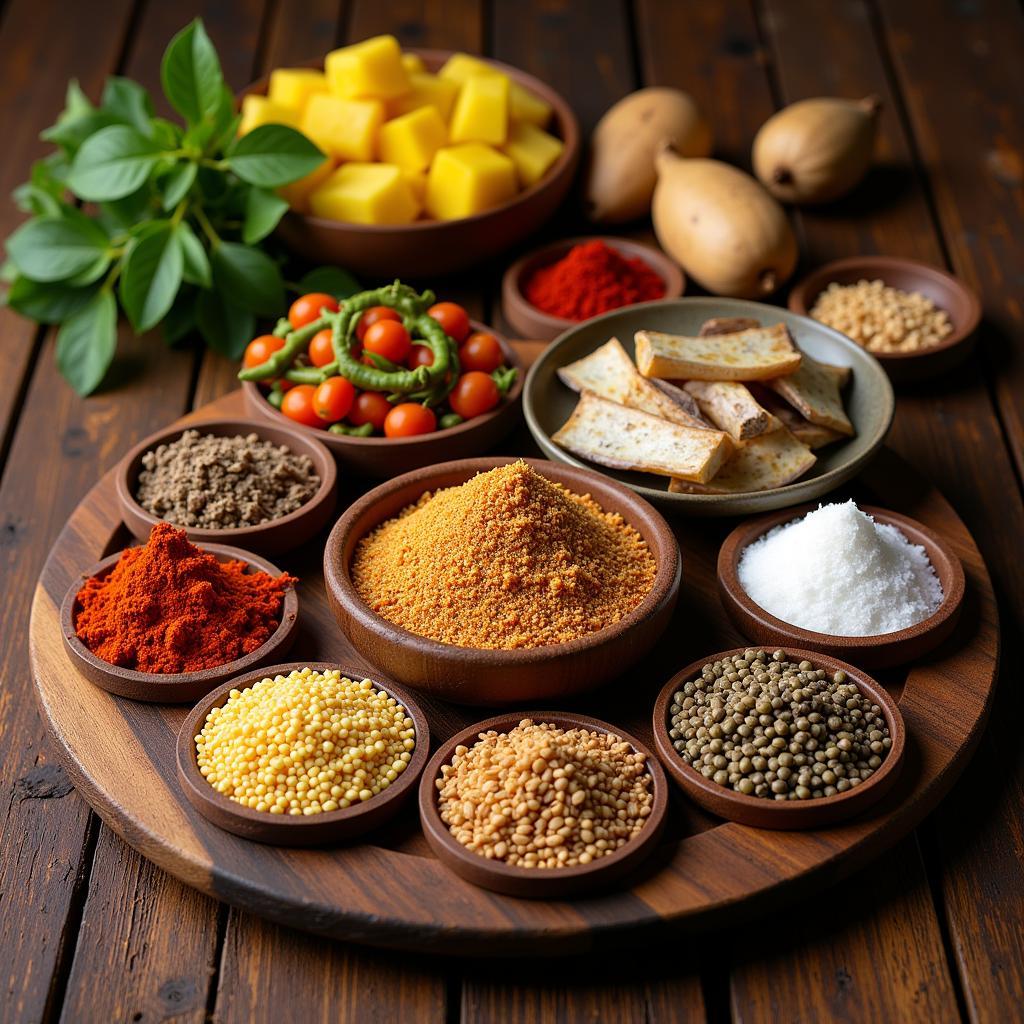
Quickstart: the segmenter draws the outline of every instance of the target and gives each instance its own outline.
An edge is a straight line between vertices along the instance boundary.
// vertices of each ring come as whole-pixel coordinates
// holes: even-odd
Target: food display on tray
[[[556,371],[561,381],[582,396],[568,421],[552,437],[552,442],[586,460],[613,468],[650,473],[669,478],[669,490],[681,493],[736,494],[781,487],[803,476],[816,462],[813,450],[854,435],[854,428],[843,407],[842,392],[849,379],[850,369],[819,362],[798,348],[784,323],[767,326],[746,318],[720,318],[707,321],[695,337],[640,330],[635,335],[636,364],[615,337],[589,355]]]

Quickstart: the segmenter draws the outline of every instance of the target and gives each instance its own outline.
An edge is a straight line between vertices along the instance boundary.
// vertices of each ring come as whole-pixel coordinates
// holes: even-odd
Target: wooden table
[[[452,962],[384,953],[313,939],[219,905],[151,866],[92,816],[55,761],[32,697],[25,642],[29,600],[39,568],[64,520],[87,489],[137,438],[233,387],[233,368],[214,356],[123,333],[115,380],[104,391],[82,402],[56,375],[52,335],[3,310],[0,346],[8,384],[0,393],[0,556],[8,599],[0,604],[0,792],[5,794],[0,862],[0,1019],[91,1021],[219,1020],[606,1021],[1013,1020],[1024,1012],[1024,765],[1011,722],[1024,711],[1018,672],[1006,670],[981,751],[951,795],[913,837],[858,875],[777,917],[741,931],[725,919],[718,934],[594,961]],[[891,444],[944,490],[979,541],[999,596],[1005,637],[1020,637],[1024,621],[1022,476],[1024,472],[1024,12],[1015,0],[832,0],[720,0],[714,3],[536,0],[189,0],[173,3],[120,0],[6,0],[0,12],[0,122],[4,144],[0,193],[9,194],[44,148],[36,136],[61,107],[66,78],[74,76],[96,97],[107,73],[126,74],[157,90],[160,54],[171,35],[194,13],[204,16],[232,84],[239,87],[266,69],[323,53],[342,40],[394,31],[405,43],[485,52],[542,76],[569,97],[587,130],[610,103],[642,83],[677,85],[693,92],[715,125],[717,155],[746,166],[753,133],[777,106],[807,96],[880,94],[884,105],[878,166],[867,185],[844,204],[796,216],[805,268],[860,251],[903,255],[949,266],[982,294],[986,316],[979,354],[952,379],[901,392]],[[498,318],[495,265],[476,280],[445,288],[483,320]],[[9,234],[21,216],[7,203],[0,205],[0,234]],[[569,215],[549,233],[574,227]]]

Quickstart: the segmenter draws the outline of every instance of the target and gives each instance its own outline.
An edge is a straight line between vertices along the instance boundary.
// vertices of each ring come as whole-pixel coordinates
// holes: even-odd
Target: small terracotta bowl
[[[80,610],[77,596],[85,578],[106,576],[121,558],[119,551],[89,568],[71,584],[62,603],[60,617],[65,649],[79,672],[92,683],[118,696],[151,703],[182,703],[194,701],[206,695],[221,682],[287,653],[295,638],[298,622],[298,596],[292,587],[285,591],[280,622],[276,630],[263,645],[243,657],[222,665],[198,671],[168,674],[143,672],[114,665],[98,657],[77,637],[74,624]],[[261,571],[275,577],[283,573],[277,566],[250,552],[223,545],[201,544],[200,548],[223,562],[238,560],[248,563],[250,571]]]
[[[180,727],[176,747],[178,780],[187,798],[198,812],[218,827],[249,840],[282,846],[305,847],[341,843],[377,828],[394,817],[408,801],[429,755],[430,737],[426,716],[407,691],[388,682],[374,681],[375,688],[393,697],[406,709],[415,726],[416,744],[407,768],[398,779],[383,792],[362,803],[343,809],[306,816],[275,815],[246,807],[217,792],[201,774],[197,765],[194,739],[201,729],[211,709],[224,704],[231,689],[243,689],[261,681],[307,667],[318,671],[340,669],[342,674],[354,680],[366,678],[364,673],[351,671],[338,664],[318,662],[299,662],[275,665],[235,677],[199,702]]]
[[[480,454],[498,443],[515,427],[521,417],[521,400],[526,374],[522,362],[508,341],[492,328],[471,320],[472,330],[490,333],[497,338],[505,355],[506,364],[517,369],[517,376],[508,392],[493,410],[454,427],[408,438],[358,437],[339,435],[291,421],[268,402],[263,391],[254,382],[243,382],[242,387],[248,413],[265,422],[284,427],[323,444],[343,467],[364,477],[385,478],[444,461]]]
[[[906,382],[933,377],[952,369],[966,359],[973,350],[982,307],[976,294],[957,278],[939,267],[903,258],[879,256],[857,256],[830,262],[818,268],[792,288],[788,302],[789,310],[808,317],[819,295],[833,282],[843,285],[854,284],[861,280],[882,280],[885,285],[905,291],[921,293],[947,312],[953,327],[952,333],[936,345],[907,353],[873,353],[893,381]]]
[[[588,236],[562,240],[539,248],[521,258],[511,265],[503,276],[502,297],[504,316],[521,337],[549,341],[581,322],[551,315],[540,310],[526,299],[523,289],[525,283],[535,271],[564,257],[574,246],[589,241],[601,241],[628,258],[639,258],[660,276],[664,283],[666,293],[658,298],[671,299],[681,297],[685,288],[685,278],[682,271],[673,261],[657,248],[627,239],[608,236]]]
[[[676,603],[681,576],[681,562],[676,538],[660,513],[628,489],[592,471],[539,460],[525,459],[537,472],[579,494],[589,493],[605,510],[618,513],[639,531],[655,556],[657,567],[654,585],[641,604],[618,622],[571,642],[521,650],[486,650],[452,645],[425,638],[392,623],[371,610],[357,593],[349,572],[358,540],[428,492],[459,485],[480,473],[517,460],[506,456],[451,462],[405,474],[378,486],[348,507],[329,535],[324,554],[324,574],[328,600],[338,623],[357,651],[391,677],[419,691],[462,704],[496,706],[564,698],[596,687],[618,675],[649,651],[666,627]]]
[[[791,830],[827,827],[859,814],[882,798],[897,781],[903,763],[906,735],[904,721],[895,701],[881,685],[860,670],[842,661],[818,653],[787,648],[786,653],[792,661],[808,660],[816,667],[832,672],[840,669],[883,711],[892,743],[890,750],[879,768],[857,787],[829,797],[785,801],[742,795],[707,778],[683,761],[669,737],[670,711],[674,695],[685,683],[699,676],[704,665],[749,650],[740,648],[713,654],[694,662],[675,675],[662,690],[656,700],[653,717],[654,743],[662,765],[688,795],[705,810],[720,817],[757,828]]]
[[[199,421],[154,433],[135,446],[120,462],[115,479],[117,495],[125,525],[141,541],[147,540],[152,527],[163,520],[144,509],[135,498],[143,456],[160,445],[178,440],[187,428],[220,437],[256,434],[263,440],[287,447],[294,455],[304,455],[311,459],[321,485],[310,500],[290,514],[260,525],[225,529],[183,527],[189,539],[196,543],[232,543],[263,554],[280,554],[298,547],[326,526],[334,513],[337,491],[337,467],[329,452],[319,439],[281,425],[255,420],[238,419]]]
[[[965,589],[965,577],[959,558],[942,538],[915,520],[874,506],[860,505],[860,509],[880,523],[897,527],[912,544],[923,546],[943,588],[943,600],[934,614],[915,625],[899,631],[871,636],[840,636],[816,632],[790,624],[770,614],[751,599],[740,583],[738,569],[743,550],[769,530],[800,518],[818,507],[815,502],[745,521],[730,533],[720,548],[717,565],[719,594],[724,607],[735,625],[751,642],[766,646],[796,646],[836,657],[849,658],[866,667],[881,668],[907,663],[923,656],[944,641],[953,631],[960,615]]]
[[[561,899],[606,887],[639,866],[656,848],[664,827],[668,805],[667,780],[657,760],[641,742],[617,727],[591,717],[561,712],[536,711],[503,715],[480,722],[458,733],[441,746],[424,770],[419,787],[419,805],[421,825],[429,845],[438,858],[462,878],[480,887],[515,897],[541,899]],[[653,808],[650,816],[638,835],[613,853],[584,865],[555,869],[530,869],[507,864],[472,852],[456,840],[442,820],[438,808],[436,783],[443,765],[450,762],[457,745],[472,746],[480,733],[488,731],[507,732],[524,719],[553,724],[564,729],[583,727],[592,731],[617,735],[645,755],[652,782]]]

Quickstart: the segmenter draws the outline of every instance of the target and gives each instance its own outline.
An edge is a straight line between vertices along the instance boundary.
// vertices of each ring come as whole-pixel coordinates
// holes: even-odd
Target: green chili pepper
[[[442,429],[446,429],[457,426],[464,422],[463,418],[458,413],[451,412],[442,416],[439,421],[439,427]]]
[[[499,392],[503,395],[508,393],[517,378],[518,372],[515,367],[499,367],[492,372],[491,376],[498,388]]]
[[[280,409],[282,404],[284,392],[279,382],[275,382],[267,396],[268,401],[275,409]]]
[[[349,426],[342,423],[334,423],[327,430],[333,434],[337,435],[363,437],[370,437],[373,433],[373,425],[370,423],[365,423],[359,426]]]
[[[245,381],[259,381],[277,378],[283,376],[296,357],[307,348],[310,341],[317,331],[327,326],[326,319],[320,319],[286,335],[284,345],[270,356],[269,360],[248,369],[243,368],[238,375],[239,379]]]

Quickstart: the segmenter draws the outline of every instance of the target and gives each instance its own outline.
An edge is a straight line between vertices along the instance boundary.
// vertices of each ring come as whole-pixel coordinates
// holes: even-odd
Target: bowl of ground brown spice
[[[488,706],[559,698],[592,689],[622,673],[651,648],[668,623],[677,599],[682,572],[678,544],[664,519],[649,503],[619,484],[589,470],[540,460],[480,458],[447,463],[405,474],[377,487],[352,505],[334,527],[325,548],[324,571],[329,602],[340,625],[356,649],[389,676],[409,686],[455,702]]]

